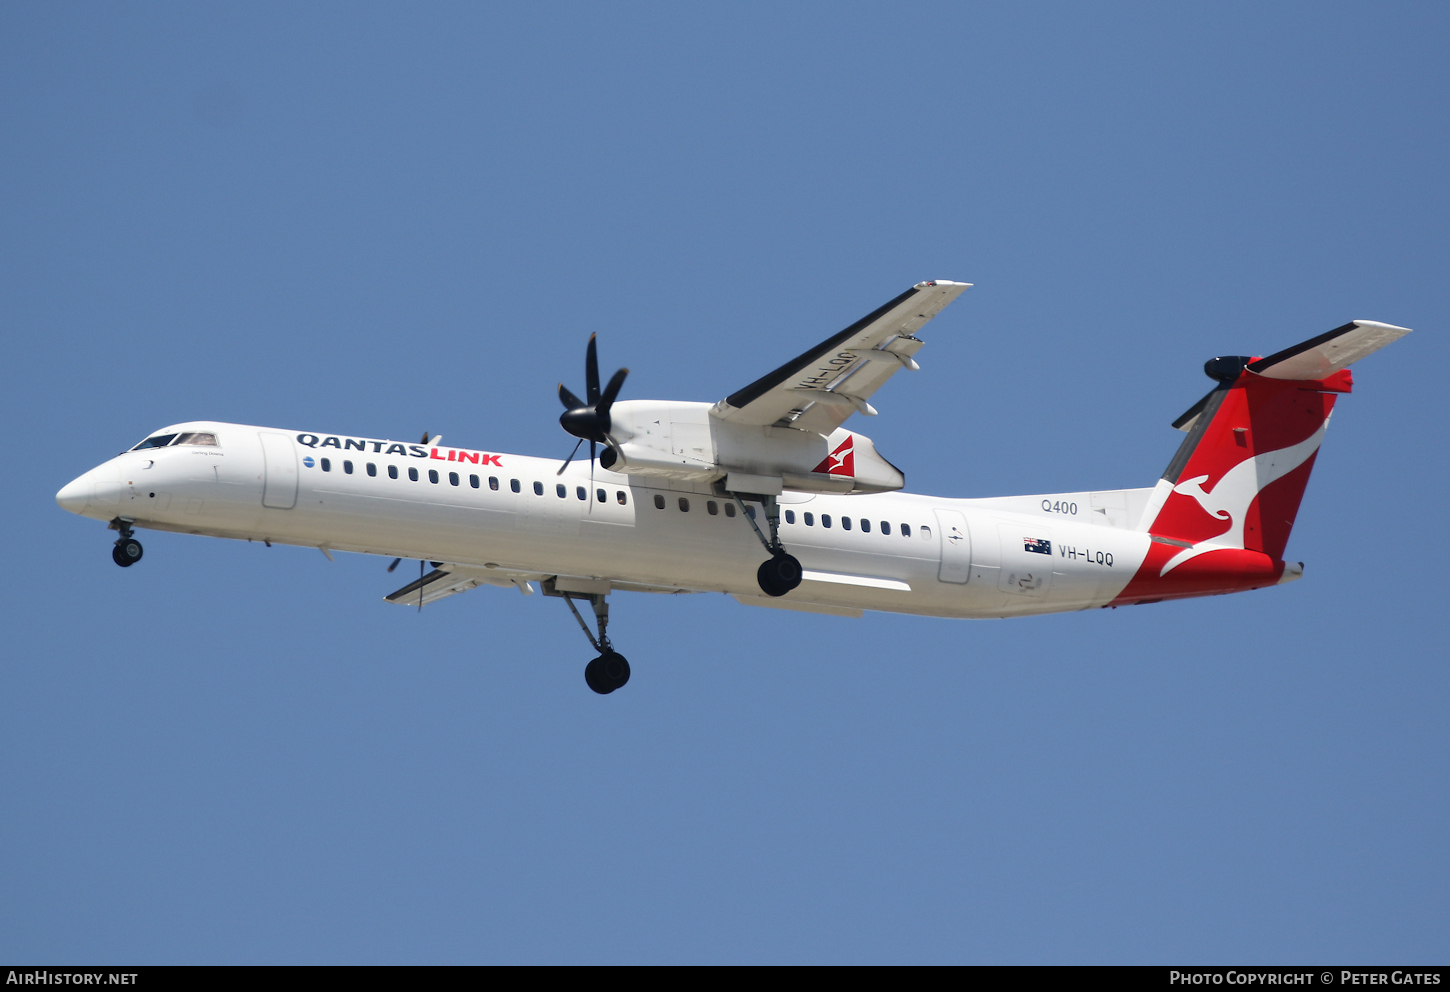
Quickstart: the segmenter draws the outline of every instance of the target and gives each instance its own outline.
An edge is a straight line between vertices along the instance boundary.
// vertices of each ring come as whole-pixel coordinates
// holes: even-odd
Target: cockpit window
[[[130,450],[138,450],[163,447],[171,443],[178,436],[175,434],[164,434],[150,437],[145,440]]]
[[[177,445],[218,446],[216,435],[212,433],[181,433],[173,443]]]

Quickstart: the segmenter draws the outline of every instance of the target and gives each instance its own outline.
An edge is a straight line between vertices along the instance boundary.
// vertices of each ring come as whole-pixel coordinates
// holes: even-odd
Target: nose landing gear
[[[608,694],[622,687],[628,682],[631,672],[627,658],[615,651],[607,635],[609,609],[605,593],[589,593],[558,590],[555,579],[548,579],[541,584],[544,594],[564,599],[587,638],[599,655],[585,666],[585,680],[590,689],[599,694]],[[596,618],[598,637],[592,632],[573,602],[575,598],[589,601]]]
[[[113,560],[118,566],[128,567],[141,560],[143,553],[143,548],[140,542],[134,539],[130,521],[117,517],[110,524],[110,528],[119,531],[120,535],[114,545],[112,555]]]

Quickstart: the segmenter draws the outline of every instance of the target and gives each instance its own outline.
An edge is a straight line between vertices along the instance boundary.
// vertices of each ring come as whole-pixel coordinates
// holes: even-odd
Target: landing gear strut
[[[739,493],[730,492],[771,558],[761,564],[757,571],[757,580],[763,592],[772,597],[781,597],[800,585],[803,573],[801,565],[795,557],[786,552],[779,538],[779,506],[775,495],[766,495],[758,497],[765,509],[765,514],[770,535],[768,540],[757,523],[753,513],[747,509]]]
[[[119,531],[120,535],[114,545],[112,555],[113,560],[118,566],[128,567],[139,561],[144,553],[141,543],[134,539],[130,521],[118,516],[110,524],[110,528]]]
[[[630,667],[626,658],[614,650],[607,634],[609,609],[605,593],[583,593],[562,591],[555,589],[555,580],[549,579],[541,583],[544,594],[564,599],[587,638],[599,655],[585,666],[585,680],[590,689],[599,694],[608,694],[624,686],[630,678]],[[598,637],[593,633],[574,604],[574,599],[587,600],[592,606],[598,629]]]

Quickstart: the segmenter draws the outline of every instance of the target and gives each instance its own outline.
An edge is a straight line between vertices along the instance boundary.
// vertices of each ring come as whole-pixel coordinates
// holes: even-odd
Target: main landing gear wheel
[[[615,651],[607,635],[609,612],[606,593],[588,593],[557,590],[557,577],[543,580],[541,585],[544,595],[563,599],[591,644],[599,654],[585,667],[585,680],[590,689],[601,695],[609,694],[624,686],[629,680],[631,672],[629,664],[624,656]],[[589,602],[593,609],[599,634],[593,633],[573,602],[576,598]]]
[[[802,568],[798,560],[788,553],[779,552],[760,565],[757,574],[757,579],[761,589],[769,596],[775,597],[783,596],[800,585],[802,578]]]
[[[590,689],[599,694],[608,694],[622,687],[629,681],[630,669],[627,658],[611,650],[592,660],[585,668],[585,679]]]
[[[115,542],[112,555],[114,563],[122,567],[128,567],[139,561],[144,553],[140,542],[132,538],[122,538]]]

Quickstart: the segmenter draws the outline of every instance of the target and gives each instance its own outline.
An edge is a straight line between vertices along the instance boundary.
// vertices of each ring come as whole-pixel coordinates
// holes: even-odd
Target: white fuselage
[[[743,513],[726,514],[731,499],[703,484],[621,474],[577,461],[557,476],[557,460],[397,442],[353,439],[211,422],[180,425],[170,431],[215,431],[217,446],[175,446],[126,452],[82,475],[57,496],[66,509],[101,520],[123,519],[141,528],[451,563],[509,574],[561,576],[664,591],[718,591],[754,604],[850,613],[863,609],[952,617],[1001,617],[1107,606],[1122,590],[1146,556],[1151,538],[1134,528],[1151,489],[982,499],[948,499],[898,492],[865,495],[781,494],[780,539],[806,570],[805,582],[779,601],[762,596],[755,573],[766,554]]]

